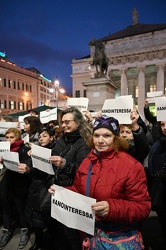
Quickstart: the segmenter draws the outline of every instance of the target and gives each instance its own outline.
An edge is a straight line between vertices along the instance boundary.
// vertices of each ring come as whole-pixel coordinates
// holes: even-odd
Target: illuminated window
[[[150,92],[155,92],[156,90],[156,85],[152,84],[150,86]]]
[[[136,86],[135,91],[135,97],[139,98],[138,97],[138,86]]]
[[[23,110],[24,108],[24,103],[23,102],[19,102],[19,110]]]
[[[9,101],[9,109],[16,109],[16,102],[12,101]]]
[[[3,109],[5,108],[5,101],[4,100],[0,100],[0,108]]]

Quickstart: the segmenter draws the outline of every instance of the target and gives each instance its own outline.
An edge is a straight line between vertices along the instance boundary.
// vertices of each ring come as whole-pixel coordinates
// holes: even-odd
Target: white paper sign
[[[7,142],[4,141],[2,142],[0,142],[0,157],[3,157],[4,156],[4,152],[6,151],[10,151],[10,142],[6,141]]]
[[[18,171],[17,165],[19,164],[19,157],[18,152],[10,152],[6,151],[5,153],[4,151],[4,157],[3,155],[4,160],[3,163],[7,169],[14,171],[18,172],[16,171]]]
[[[162,91],[157,91],[155,92],[147,92],[148,102],[149,103],[155,103],[155,97],[161,97],[163,95]]]
[[[166,98],[165,96],[163,97],[156,97],[155,100],[156,113],[157,121],[166,121]]]
[[[110,116],[116,118],[119,122],[119,124],[131,124],[130,114],[133,109],[133,98],[129,97],[129,98],[126,97],[124,98],[109,99],[105,100],[102,110],[102,113],[108,116]]]
[[[25,143],[29,143],[29,134],[27,133],[25,133],[21,135],[21,137],[24,142]]]
[[[80,230],[85,232],[91,235],[94,235],[95,215],[95,214],[92,210],[91,205],[95,203],[96,203],[96,199],[91,198],[71,191],[59,186],[55,185],[55,190],[56,190],[54,195],[52,195],[51,204],[51,217],[52,217],[68,227]]]
[[[68,98],[67,101],[67,106],[68,108],[74,106],[78,108],[81,112],[87,111],[88,109],[89,99],[84,97],[79,97],[81,98]]]
[[[52,162],[51,164],[49,160],[48,160],[51,155],[51,149],[46,148],[33,144],[32,145],[32,156],[31,154],[32,159],[33,167],[39,169],[39,170],[47,173],[51,175],[54,175],[55,173],[52,166]]]
[[[47,123],[52,120],[57,120],[57,108],[53,108],[55,109],[52,109],[48,111],[47,110],[45,111],[40,112],[40,120],[42,124]]]
[[[5,134],[7,130],[7,129],[12,128],[18,128],[18,122],[0,122],[0,134]]]

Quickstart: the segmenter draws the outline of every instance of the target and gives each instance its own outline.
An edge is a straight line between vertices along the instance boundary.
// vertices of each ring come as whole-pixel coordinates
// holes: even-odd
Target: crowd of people
[[[134,107],[130,115],[131,124],[120,124],[116,118],[103,115],[100,111],[94,118],[88,110],[84,114],[74,106],[60,112],[57,120],[42,124],[38,115],[32,113],[24,119],[23,128],[10,128],[0,137],[1,141],[10,141],[10,152],[18,152],[20,162],[17,166],[17,171],[13,171],[5,167],[4,157],[0,157],[0,162],[2,166],[0,182],[0,200],[1,222],[3,229],[0,238],[0,249],[4,248],[11,238],[16,227],[20,227],[20,238],[18,249],[24,248],[28,242],[31,232],[35,234],[35,241],[29,250],[55,250],[110,249],[108,239],[118,231],[118,237],[135,238],[130,249],[144,249],[142,235],[142,222],[148,218],[151,210],[156,211],[161,225],[164,242],[166,238],[166,202],[165,198],[166,183],[166,121],[157,122],[156,118],[151,114],[146,99],[144,111],[146,123]],[[96,203],[92,204],[92,210],[95,214],[95,232],[94,236],[87,235],[79,230],[68,227],[51,217],[51,214],[45,213],[41,210],[40,201],[42,187],[46,187],[49,194],[57,195],[54,184],[96,199]],[[54,171],[54,176],[33,167],[32,158],[32,144],[34,144],[51,150],[50,162]],[[118,249],[127,249],[128,240],[122,239]],[[105,237],[105,232],[110,232],[106,244],[98,239]],[[13,121],[7,117],[1,116],[0,121]],[[25,142],[24,138],[28,136],[29,140]]]

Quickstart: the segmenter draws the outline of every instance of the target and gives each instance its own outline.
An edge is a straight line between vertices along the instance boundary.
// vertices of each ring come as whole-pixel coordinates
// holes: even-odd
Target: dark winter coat
[[[55,178],[54,183],[61,186],[68,186],[73,184],[73,182],[75,175],[76,171],[81,163],[88,154],[90,151],[90,149],[78,132],[78,130],[75,131],[70,133],[65,133],[57,142],[52,152],[52,155],[57,155],[63,157],[61,158],[65,158],[66,162],[65,166],[58,168],[54,165],[55,174]]]
[[[148,169],[149,173],[148,177],[148,181],[149,187],[148,185],[150,195],[152,199],[152,210],[158,211],[156,210],[161,209],[166,209],[166,138],[165,136],[161,136],[159,140],[155,142],[151,148],[149,153],[148,164]]]
[[[13,171],[7,169],[4,177],[2,180],[4,187],[1,187],[1,192],[3,192],[3,199],[9,193],[16,197],[18,197],[28,195],[29,189],[31,182],[30,174],[28,173],[23,174]],[[27,164],[30,167],[28,168],[32,168],[32,163],[31,158],[27,153],[29,149],[22,143],[20,147],[17,152],[18,152],[19,156],[19,162]]]
[[[138,131],[132,131],[134,139],[129,141],[129,148],[128,153],[132,156],[142,164],[144,164],[143,163],[149,152],[150,146],[149,148],[149,143],[145,133],[144,132],[142,128],[140,126]]]
[[[48,190],[49,186],[51,185],[53,176],[50,175],[38,169],[34,168],[32,171],[32,182],[29,191],[28,200],[27,198],[26,212],[25,210],[27,220],[31,226],[42,228],[44,227],[43,217],[42,212],[40,206],[40,196],[43,188]],[[51,143],[44,147],[52,149],[55,146],[53,145],[55,144]],[[48,178],[50,180],[50,184],[47,183]]]
[[[148,106],[147,109],[145,106],[144,108],[144,112],[145,118],[146,118],[148,122],[152,124],[152,132],[153,142],[154,142],[159,138],[159,134],[158,130],[159,131],[158,127],[158,123],[156,117],[157,116],[153,116],[150,111]]]

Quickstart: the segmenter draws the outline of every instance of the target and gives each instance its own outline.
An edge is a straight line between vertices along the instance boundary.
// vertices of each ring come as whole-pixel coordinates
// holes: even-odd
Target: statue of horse
[[[105,53],[105,46],[101,41],[97,41],[94,37],[89,43],[89,46],[93,46],[95,47],[95,51],[93,59],[92,65],[96,67],[96,73],[97,77],[100,77],[106,75],[107,73],[108,66],[109,60]]]

